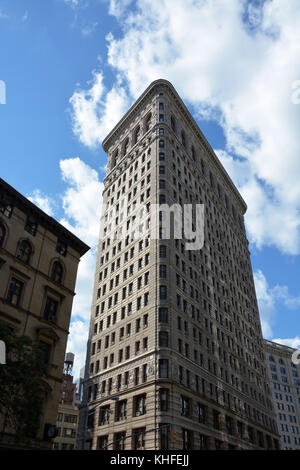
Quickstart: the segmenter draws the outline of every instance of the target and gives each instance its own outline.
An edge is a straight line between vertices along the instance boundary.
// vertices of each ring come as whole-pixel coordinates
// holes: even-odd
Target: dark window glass
[[[17,258],[28,264],[30,260],[30,257],[32,253],[32,248],[29,242],[25,240],[23,240],[18,244]]]
[[[108,449],[107,444],[108,446],[108,435],[104,435],[106,436],[99,436],[98,438],[97,445],[97,449],[100,450],[106,450]]]
[[[65,256],[66,256],[67,252],[67,247],[66,243],[65,243],[60,240],[57,241],[56,250],[60,255]]]
[[[160,286],[160,299],[164,299],[163,300],[167,298],[167,287],[165,286]]]
[[[51,345],[42,341],[40,341],[40,346],[42,354],[42,357],[45,364],[48,364],[50,361],[51,349]],[[66,419],[65,420],[66,422]]]
[[[35,236],[37,231],[37,223],[32,217],[28,217],[25,227],[25,231],[26,231],[32,235]]]
[[[126,433],[124,430],[124,432],[120,432],[115,434],[114,443],[114,450],[123,450],[125,449],[125,445]]]
[[[55,261],[53,264],[51,272],[51,278],[54,282],[61,283],[62,281],[63,269],[61,264],[59,261]]]
[[[167,378],[168,376],[168,360],[166,359],[160,359],[159,362],[159,377],[162,378]]]
[[[183,429],[183,449],[185,450],[189,450],[193,449],[193,432],[189,430]]]
[[[160,278],[166,278],[167,276],[167,266],[165,265],[160,265],[159,270],[159,274]]]
[[[168,312],[167,308],[159,308],[159,322],[163,323],[167,323],[168,321]]]
[[[159,345],[162,347],[168,347],[168,333],[164,331],[160,331],[162,332],[159,332]]]
[[[160,257],[166,257],[166,253],[167,247],[164,245],[160,245]]]
[[[13,304],[15,305],[19,305],[20,300],[22,292],[23,286],[24,284],[20,281],[14,278],[12,278],[10,284],[7,296],[7,300]]]
[[[160,389],[159,393],[160,403],[160,411],[168,411],[169,406],[169,390],[167,389]]]
[[[146,120],[145,126],[145,130],[146,132],[150,129],[151,125],[151,118],[152,118],[151,114],[149,115],[148,116]]]
[[[145,450],[145,428],[141,428],[133,430],[133,446],[132,446],[134,450]]]
[[[161,424],[159,425],[160,429],[159,431],[160,435],[160,449],[169,449],[169,425],[164,424]]]
[[[4,225],[0,223],[0,248],[3,244],[6,233],[6,231]]]
[[[48,321],[55,322],[56,322],[56,318],[58,307],[58,302],[50,297],[47,297],[44,312],[44,319]]]

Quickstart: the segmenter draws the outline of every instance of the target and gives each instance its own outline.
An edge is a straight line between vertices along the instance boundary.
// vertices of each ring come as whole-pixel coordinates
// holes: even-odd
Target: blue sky
[[[94,249],[81,261],[72,318],[69,347],[76,355],[75,374],[83,364],[90,311],[102,183],[105,172],[106,157],[101,148],[101,141],[132,103],[155,78],[166,78],[172,82],[247,202],[246,223],[264,334],[268,338],[284,342],[295,347],[300,346],[300,296],[299,275],[300,231],[299,138],[300,106],[297,93],[297,82],[300,78],[299,41],[300,8],[297,0],[250,1],[242,0],[140,0],[136,3],[132,0],[0,0],[0,79],[6,83],[6,104],[0,104],[0,139],[1,177],[73,231]]]

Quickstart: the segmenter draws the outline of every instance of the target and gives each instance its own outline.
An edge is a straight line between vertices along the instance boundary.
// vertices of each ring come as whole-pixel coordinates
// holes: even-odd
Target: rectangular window
[[[169,430],[170,426],[167,424],[163,424],[163,423],[159,425],[160,429],[159,428],[160,447],[160,449],[166,450],[169,449]]]
[[[190,414],[191,406],[189,397],[181,396],[181,414],[186,417],[188,417]]]
[[[159,362],[159,377],[162,378],[168,378],[168,360],[166,359],[160,359]]]
[[[160,245],[159,251],[159,255],[162,259],[162,257],[166,257],[166,253],[167,247],[164,245]]]
[[[45,320],[56,323],[56,319],[58,307],[58,302],[50,297],[47,297],[43,316]]]
[[[56,250],[60,255],[65,257],[67,253],[67,244],[62,241],[59,238],[57,241]]]
[[[166,308],[159,308],[159,322],[164,323],[168,323],[168,309]]]
[[[25,231],[26,231],[32,235],[35,236],[37,231],[37,224],[36,220],[29,216],[26,223],[25,227]]]
[[[168,411],[169,407],[169,390],[167,389],[160,389],[159,392],[159,397],[160,411]]]
[[[144,395],[140,395],[134,398],[134,416],[140,416],[146,414],[146,394],[142,394]]]
[[[160,331],[159,334],[159,346],[162,347],[168,347],[168,332],[164,331]]]
[[[167,276],[167,266],[165,265],[160,265],[159,268],[159,277],[162,278],[166,278]]]
[[[138,429],[134,429],[133,432],[133,437],[132,448],[135,450],[145,450],[145,434],[146,428],[140,428]]]
[[[100,407],[99,414],[98,426],[109,424],[110,409],[110,405],[108,405]]]
[[[123,400],[116,402],[116,410],[115,421],[118,421],[125,420],[127,415],[127,400]]]
[[[20,281],[14,278],[12,278],[10,282],[10,283],[7,296],[7,301],[11,303],[16,306],[19,305],[23,288],[24,284]]]
[[[183,445],[183,450],[192,450],[193,448],[193,432],[189,430],[185,429],[182,429]]]
[[[167,287],[165,286],[160,286],[160,299],[163,300],[167,299]]]
[[[125,448],[126,432],[124,431],[122,432],[115,433],[114,438],[114,450],[124,450]]]
[[[104,435],[106,436],[99,436],[97,440],[97,449],[100,450],[107,450],[108,440],[108,435]]]

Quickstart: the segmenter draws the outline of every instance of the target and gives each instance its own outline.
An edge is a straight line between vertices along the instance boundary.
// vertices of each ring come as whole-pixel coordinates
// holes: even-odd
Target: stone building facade
[[[48,425],[55,426],[58,406],[61,395],[62,374],[71,314],[78,264],[82,256],[88,251],[89,247],[55,220],[46,214],[0,178],[0,318],[19,334],[38,340],[43,345],[45,352],[45,361],[48,365],[47,370],[47,377],[44,383],[45,397],[39,432],[32,442],[32,447],[43,448],[51,448],[51,440],[47,435]],[[13,429],[6,428],[5,434],[2,438],[1,445],[13,445],[14,441]],[[3,425],[3,416],[0,416],[0,429]]]
[[[79,409],[76,403],[76,385],[73,381],[72,369],[74,358],[74,354],[70,353],[67,353],[65,363],[61,393],[61,397],[58,409],[57,420],[56,424],[58,429],[58,436],[53,441],[53,450],[74,450],[76,447],[76,443],[78,424]],[[71,361],[68,361],[71,355]]]
[[[247,206],[173,86],[163,79],[151,84],[104,140],[103,147],[108,156],[108,165],[103,196],[102,232],[99,241],[86,364],[84,400],[80,415],[78,448],[112,449],[275,449],[280,445],[265,365],[260,321],[243,218]],[[167,236],[164,215],[157,217],[155,227],[151,226],[152,208],[157,205],[204,204],[204,246],[200,249],[187,249],[186,240]],[[181,215],[175,214],[174,227],[181,221]],[[194,212],[192,228],[198,225]],[[155,228],[159,237],[152,236]]]
[[[270,383],[271,384],[272,396],[277,419],[278,429],[281,436],[281,448],[285,450],[300,450],[300,364],[297,364],[292,361],[292,355],[296,350],[287,346],[275,343],[264,339],[264,346]]]

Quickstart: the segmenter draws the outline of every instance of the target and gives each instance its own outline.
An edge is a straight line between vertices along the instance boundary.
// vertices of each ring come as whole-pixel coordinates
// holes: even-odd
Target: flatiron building
[[[80,416],[78,448],[116,450],[127,449],[279,449],[279,439],[267,377],[260,322],[244,220],[246,204],[173,86],[167,80],[157,80],[150,85],[103,141],[103,146],[108,158],[107,173],[104,182],[102,217],[95,276],[84,386],[84,398]],[[204,245],[189,250],[186,237],[174,237],[175,226],[183,217],[170,214],[171,228],[169,237],[162,210],[157,213],[157,236],[153,237],[152,208],[158,205],[168,207],[204,207]],[[196,226],[196,213],[193,208],[192,227]]]

